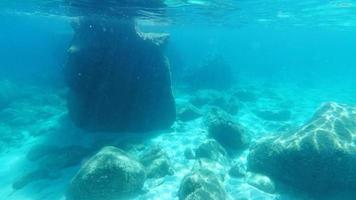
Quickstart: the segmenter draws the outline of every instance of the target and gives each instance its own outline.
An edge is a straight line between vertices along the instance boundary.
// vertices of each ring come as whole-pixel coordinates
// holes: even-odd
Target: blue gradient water
[[[111,18],[119,18],[134,10],[138,26],[145,32],[162,32],[171,34],[164,52],[170,61],[173,91],[178,110],[199,92],[190,88],[184,77],[191,71],[203,65],[216,57],[221,57],[232,69],[237,78],[234,83],[233,89],[248,91],[257,95],[259,100],[255,102],[238,102],[239,112],[232,117],[252,132],[251,137],[252,144],[265,136],[283,134],[299,127],[308,121],[323,102],[334,102],[356,106],[356,0],[330,0],[326,1],[306,0],[286,0],[282,1],[266,0],[165,0],[166,8],[123,7],[113,1],[108,6],[83,0],[75,5],[68,5],[65,0],[21,0],[1,0],[0,5],[0,200],[49,200],[64,199],[69,183],[75,174],[94,152],[79,158],[71,166],[53,170],[46,178],[34,177],[24,186],[18,189],[13,187],[14,183],[30,172],[36,169],[39,163],[29,161],[26,155],[33,147],[44,144],[59,147],[78,145],[89,147],[111,145],[113,140],[118,147],[135,146],[131,152],[139,154],[141,146],[148,147],[159,145],[168,155],[175,171],[174,175],[167,176],[160,179],[147,179],[143,190],[132,199],[178,199],[177,193],[182,179],[194,165],[195,161],[185,159],[185,152],[187,148],[195,149],[209,137],[204,122],[206,108],[202,108],[203,116],[188,122],[176,121],[172,128],[147,137],[146,133],[129,135],[115,134],[91,134],[74,126],[68,116],[66,102],[67,87],[63,71],[68,56],[67,52],[73,37],[72,22],[87,13],[99,18],[104,14],[101,9],[111,8]],[[247,183],[244,178],[233,178],[226,172],[231,164],[215,167],[218,172],[225,173],[223,186],[227,194],[226,199],[325,199],[292,189],[277,190],[273,195]],[[262,119],[254,114],[255,110],[279,110],[288,109],[292,114],[291,118],[281,123]],[[240,161],[245,167],[249,148],[229,160],[229,162]],[[332,200],[353,199],[337,193],[330,196]],[[218,96],[229,96],[233,90],[216,91]]]

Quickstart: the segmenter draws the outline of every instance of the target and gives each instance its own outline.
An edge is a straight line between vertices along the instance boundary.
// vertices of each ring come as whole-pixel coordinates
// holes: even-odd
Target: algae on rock
[[[263,139],[251,148],[248,158],[248,167],[250,171],[265,174],[276,180],[313,194],[338,191],[355,191],[356,187],[356,149],[355,145],[356,127],[356,107],[335,103],[327,103],[322,105],[311,120],[291,135],[267,138]]]

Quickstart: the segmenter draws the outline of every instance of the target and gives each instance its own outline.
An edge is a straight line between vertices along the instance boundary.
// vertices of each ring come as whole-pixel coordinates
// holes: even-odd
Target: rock
[[[251,148],[248,158],[248,169],[253,172],[267,175],[273,179],[288,185],[305,191],[310,194],[326,194],[326,192],[341,191],[355,191],[356,187],[356,150],[354,137],[356,136],[356,107],[335,103],[326,103],[321,106],[312,119],[298,130],[288,135],[267,138],[263,139]]]
[[[254,111],[255,115],[258,117],[267,121],[288,121],[290,120],[292,115],[291,111],[287,110],[282,110],[278,111]]]
[[[192,105],[189,104],[187,105],[179,111],[178,115],[178,119],[184,122],[190,121],[198,118],[202,116],[202,115],[199,109]]]
[[[258,98],[257,97],[254,93],[248,91],[242,90],[240,90],[234,93],[234,97],[235,97],[239,100],[243,102],[256,102]]]
[[[225,113],[218,110],[215,110],[208,118],[206,121],[208,128],[209,135],[221,144],[228,152],[232,152],[241,150],[246,147],[248,143],[247,132],[244,127],[238,123],[233,121],[229,115]]]
[[[67,83],[69,87],[68,104],[69,115],[77,126],[83,129],[94,132],[143,132],[169,128],[175,120],[176,114],[174,98],[172,93],[169,63],[163,52],[165,43],[168,39],[168,34],[147,34],[139,31],[133,19],[114,19],[103,17],[92,17],[86,16],[73,23],[74,37],[68,52],[68,61],[64,71]]]
[[[215,57],[207,62],[206,64],[201,67],[190,69],[191,70],[185,78],[185,82],[187,82],[192,88],[197,89],[206,89],[223,90],[232,87],[236,79],[235,74],[234,76],[233,68],[228,64],[226,62],[222,57]]]
[[[255,187],[258,189],[263,191],[264,192],[272,194],[275,193],[275,189],[276,190],[274,182],[268,177],[260,174],[248,173],[246,175],[246,182],[250,185]]]
[[[218,161],[223,158],[227,154],[225,150],[219,143],[214,140],[207,140],[198,147],[195,152],[195,157],[198,158],[207,158],[213,160]]]
[[[205,169],[199,169],[201,170],[194,171],[184,177],[181,183],[178,193],[179,200],[225,200],[227,197],[224,189],[220,181],[213,172]]]
[[[131,197],[141,190],[146,178],[145,170],[141,163],[137,161],[134,157],[117,148],[108,146],[110,147],[105,147],[84,164],[72,180],[71,182],[66,196],[68,200],[108,200],[126,198]]]
[[[142,154],[140,160],[142,164],[146,167],[147,178],[160,178],[165,176],[174,174],[174,172],[171,166],[171,163],[167,154],[167,153],[158,147],[153,147],[155,148],[150,149]]]

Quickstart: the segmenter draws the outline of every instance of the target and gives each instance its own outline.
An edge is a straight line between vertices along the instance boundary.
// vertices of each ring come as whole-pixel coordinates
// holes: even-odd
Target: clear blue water
[[[308,167],[301,171],[293,166],[322,166],[304,183],[318,186],[320,182],[332,182],[338,178],[355,177],[355,155],[356,119],[353,115],[356,104],[356,0],[303,1],[287,0],[193,0],[139,1],[108,0],[104,1],[84,0],[1,0],[0,7],[0,200],[70,200],[70,187],[77,172],[83,169],[90,158],[105,146],[114,146],[123,150],[139,160],[146,150],[159,146],[168,158],[173,173],[157,178],[147,178],[140,189],[129,197],[119,197],[125,199],[185,199],[180,196],[183,179],[200,162],[198,157],[189,160],[186,153],[190,150],[195,154],[200,145],[214,138],[229,152],[223,141],[213,137],[206,120],[214,109],[227,113],[231,119],[245,129],[250,142],[236,153],[223,156],[223,159],[202,167],[212,171],[218,177],[225,196],[211,198],[216,200],[225,199],[281,199],[331,199],[336,200],[353,199],[356,184],[351,181],[335,186],[331,184],[315,192],[301,187],[293,180],[310,175]],[[327,144],[323,152],[317,144],[317,154],[311,148],[290,166],[276,174],[268,171],[254,169],[248,163],[255,146],[268,137],[290,137],[304,129],[300,128],[309,123],[316,112],[324,102],[335,102],[348,108],[348,114],[334,113],[351,135],[351,139],[347,141],[339,138],[335,123],[327,128],[338,145]],[[154,32],[169,34],[169,39],[160,52],[138,39],[127,43],[122,38],[131,38],[128,22],[134,18],[138,32]],[[167,126],[163,125],[171,112],[168,108],[159,109],[164,103],[152,103],[167,98],[161,87],[166,88],[173,94],[176,118]],[[127,82],[119,82],[130,76],[130,72],[162,65],[168,68],[170,75],[160,80],[160,71],[148,71]],[[81,32],[72,25],[90,18],[98,30]],[[329,169],[331,161],[323,158],[330,156],[344,166],[342,153],[335,156],[333,152],[346,153],[348,168]],[[183,121],[183,110],[193,104],[199,115]],[[235,178],[228,170],[237,163],[247,172]],[[116,74],[110,70],[124,68],[123,74],[112,79],[98,78],[103,74]],[[265,185],[249,173],[261,173],[268,181]],[[76,58],[72,52],[81,52],[84,45],[89,46],[83,57]],[[39,159],[30,159],[37,147],[43,147]],[[154,105],[145,114],[141,114],[140,104]],[[78,77],[90,73],[83,87]],[[145,74],[148,78],[145,83],[136,85]],[[286,110],[281,121],[275,113]],[[203,105],[193,103],[199,98],[205,99]],[[324,141],[314,135],[314,145]],[[266,188],[271,181],[274,186],[273,193]],[[165,55],[170,66],[160,63]],[[75,118],[82,108],[84,113],[79,120]],[[78,66],[82,68],[76,73],[69,70]],[[113,95],[123,84],[119,97]],[[130,98],[137,91],[139,100]],[[79,198],[74,200],[93,200],[89,197]],[[82,91],[88,91],[92,96],[84,96]],[[107,97],[107,101],[100,101],[98,97]],[[96,200],[117,200],[103,197]],[[122,105],[121,99],[126,99],[127,105]],[[284,155],[284,162],[292,156]],[[121,105],[128,110],[117,110]],[[107,110],[117,113],[109,116]],[[92,126],[100,131],[88,130]],[[244,95],[234,95],[242,90]],[[149,122],[140,122],[141,117]],[[156,117],[158,122],[149,121]],[[143,166],[148,174],[149,167]],[[308,160],[310,155],[316,160]],[[198,199],[208,199],[202,195]],[[122,114],[124,119],[117,121]],[[279,176],[288,176],[285,180]]]

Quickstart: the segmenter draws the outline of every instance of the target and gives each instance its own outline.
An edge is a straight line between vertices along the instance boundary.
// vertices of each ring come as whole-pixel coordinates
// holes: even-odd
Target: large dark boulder
[[[169,128],[175,119],[175,104],[171,89],[171,83],[168,59],[163,55],[163,47],[169,35],[143,33],[138,30],[133,19],[117,19],[85,17],[73,23],[74,37],[68,52],[69,56],[65,71],[70,91],[68,101],[69,114],[77,126],[90,131],[103,131],[112,132],[131,131],[136,132]]]
[[[251,149],[248,158],[248,169],[254,172],[265,174],[278,181],[299,189],[303,190],[311,194],[326,194],[327,192],[348,191],[355,191],[356,187],[356,149],[355,145],[356,127],[356,107],[349,106],[335,103],[326,103],[316,113],[312,119],[302,127],[291,135],[267,138],[260,141]]]
[[[134,157],[115,147],[105,147],[98,153],[85,163],[72,180],[67,193],[67,200],[102,200],[125,199],[133,196],[139,192],[142,188],[146,178],[145,170],[141,163],[137,161]]]

